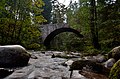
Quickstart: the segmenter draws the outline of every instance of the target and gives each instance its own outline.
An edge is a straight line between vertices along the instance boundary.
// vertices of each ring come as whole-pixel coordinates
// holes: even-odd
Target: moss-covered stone
[[[116,61],[120,59],[120,46],[118,46],[114,48],[108,53],[108,60],[110,58],[114,58]]]
[[[120,79],[120,58],[113,66],[110,71],[109,78],[110,79]]]

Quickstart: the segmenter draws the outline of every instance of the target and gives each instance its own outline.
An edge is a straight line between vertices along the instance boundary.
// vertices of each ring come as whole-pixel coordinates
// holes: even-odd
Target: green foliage
[[[98,32],[98,43],[100,43],[101,49],[101,50],[108,51],[112,48],[116,46],[119,46],[120,44],[119,39],[120,41],[120,36],[119,38],[120,32],[120,19],[119,15],[120,17],[119,6],[120,8],[119,4],[118,6],[119,2],[118,0],[112,2],[111,0],[108,0],[108,4],[105,0],[102,0],[104,1],[98,0],[95,2],[97,3],[96,7],[94,7],[96,10],[96,18],[94,18],[96,27],[95,32],[96,30],[96,36]],[[73,28],[77,29],[78,30],[84,35],[84,40],[86,48],[84,49],[89,51],[87,52],[92,52],[96,51],[92,48],[91,38],[92,39],[90,28],[90,21],[91,23],[90,15],[91,17],[90,12],[91,9],[90,4],[90,0],[78,0],[80,1],[79,3],[79,7],[73,7],[77,5],[75,3],[71,4],[72,7],[69,7],[67,11],[67,21],[69,25]]]
[[[84,48],[84,52],[83,55],[86,56],[87,55],[88,56],[93,55],[91,56],[96,55],[97,55],[101,53],[100,51],[96,49],[92,46],[87,46]]]
[[[51,44],[52,49],[56,50],[60,50],[71,51],[83,51],[84,49],[84,43],[83,39],[80,38],[75,35],[76,34],[70,33],[69,33],[66,32],[62,33],[56,36],[51,42],[52,46]]]
[[[118,10],[119,8],[118,9],[119,5],[117,4],[117,1],[113,3],[112,1],[110,5],[110,3],[100,3],[105,6],[100,7],[102,8],[100,10],[99,8],[99,13],[97,14],[101,15],[99,17],[100,21],[99,19],[99,35],[101,46],[102,44],[104,48],[112,48],[116,46],[120,45],[120,41],[119,43],[120,37],[119,38],[120,32],[119,26],[120,22],[120,16],[119,18],[120,15]]]
[[[80,7],[75,7],[78,6],[78,4],[76,3],[74,3],[70,5],[72,7],[68,8],[67,13],[67,21],[70,26],[75,29],[79,30],[82,34],[86,34],[89,33],[89,7],[87,6],[82,5],[84,6],[81,5],[79,3],[79,6],[82,6]],[[83,3],[83,4],[86,3],[86,1],[84,2],[84,0],[81,4]]]
[[[29,48],[27,49],[34,50],[36,49],[37,50],[41,48],[41,45],[37,43],[32,43],[34,44],[31,44],[27,46]]]
[[[67,21],[69,25],[73,28],[79,30],[77,31],[81,31],[79,32],[84,35],[84,46],[89,45],[91,43],[90,36],[91,36],[90,33],[90,29],[89,24],[90,26],[89,22],[89,18],[90,14],[89,11],[90,13],[89,8],[87,4],[88,0],[85,1],[85,0],[84,1],[80,0],[80,4],[73,3],[72,2],[71,7],[68,8],[67,13]],[[78,5],[79,5],[79,7],[74,7]],[[73,40],[76,41],[78,40]],[[82,42],[81,44],[83,44]]]
[[[1,45],[10,44],[20,44],[26,47],[26,49],[28,45],[36,43],[39,43],[39,38],[41,34],[39,30],[38,29],[39,24],[46,21],[42,15],[41,16],[41,12],[44,10],[41,9],[44,4],[42,0],[2,0],[0,3],[0,43]]]

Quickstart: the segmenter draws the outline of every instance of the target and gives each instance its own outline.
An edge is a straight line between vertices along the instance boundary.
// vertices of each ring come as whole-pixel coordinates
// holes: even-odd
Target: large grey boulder
[[[0,67],[4,67],[2,68],[9,67],[17,67],[24,66],[28,64],[29,59],[31,56],[26,50],[25,48],[19,45],[8,45],[4,46],[0,46]]]

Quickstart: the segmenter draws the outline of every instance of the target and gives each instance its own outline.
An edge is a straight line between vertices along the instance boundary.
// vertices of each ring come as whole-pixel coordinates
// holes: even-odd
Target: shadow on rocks
[[[11,69],[0,68],[0,79],[3,78],[4,78],[13,73],[14,71],[15,70]]]

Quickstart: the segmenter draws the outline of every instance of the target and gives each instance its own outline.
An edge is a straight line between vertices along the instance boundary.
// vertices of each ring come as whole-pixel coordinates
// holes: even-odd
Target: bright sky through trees
[[[78,0],[58,0],[59,2],[65,4],[67,7],[70,3],[70,1],[75,2],[75,1],[78,2]]]

